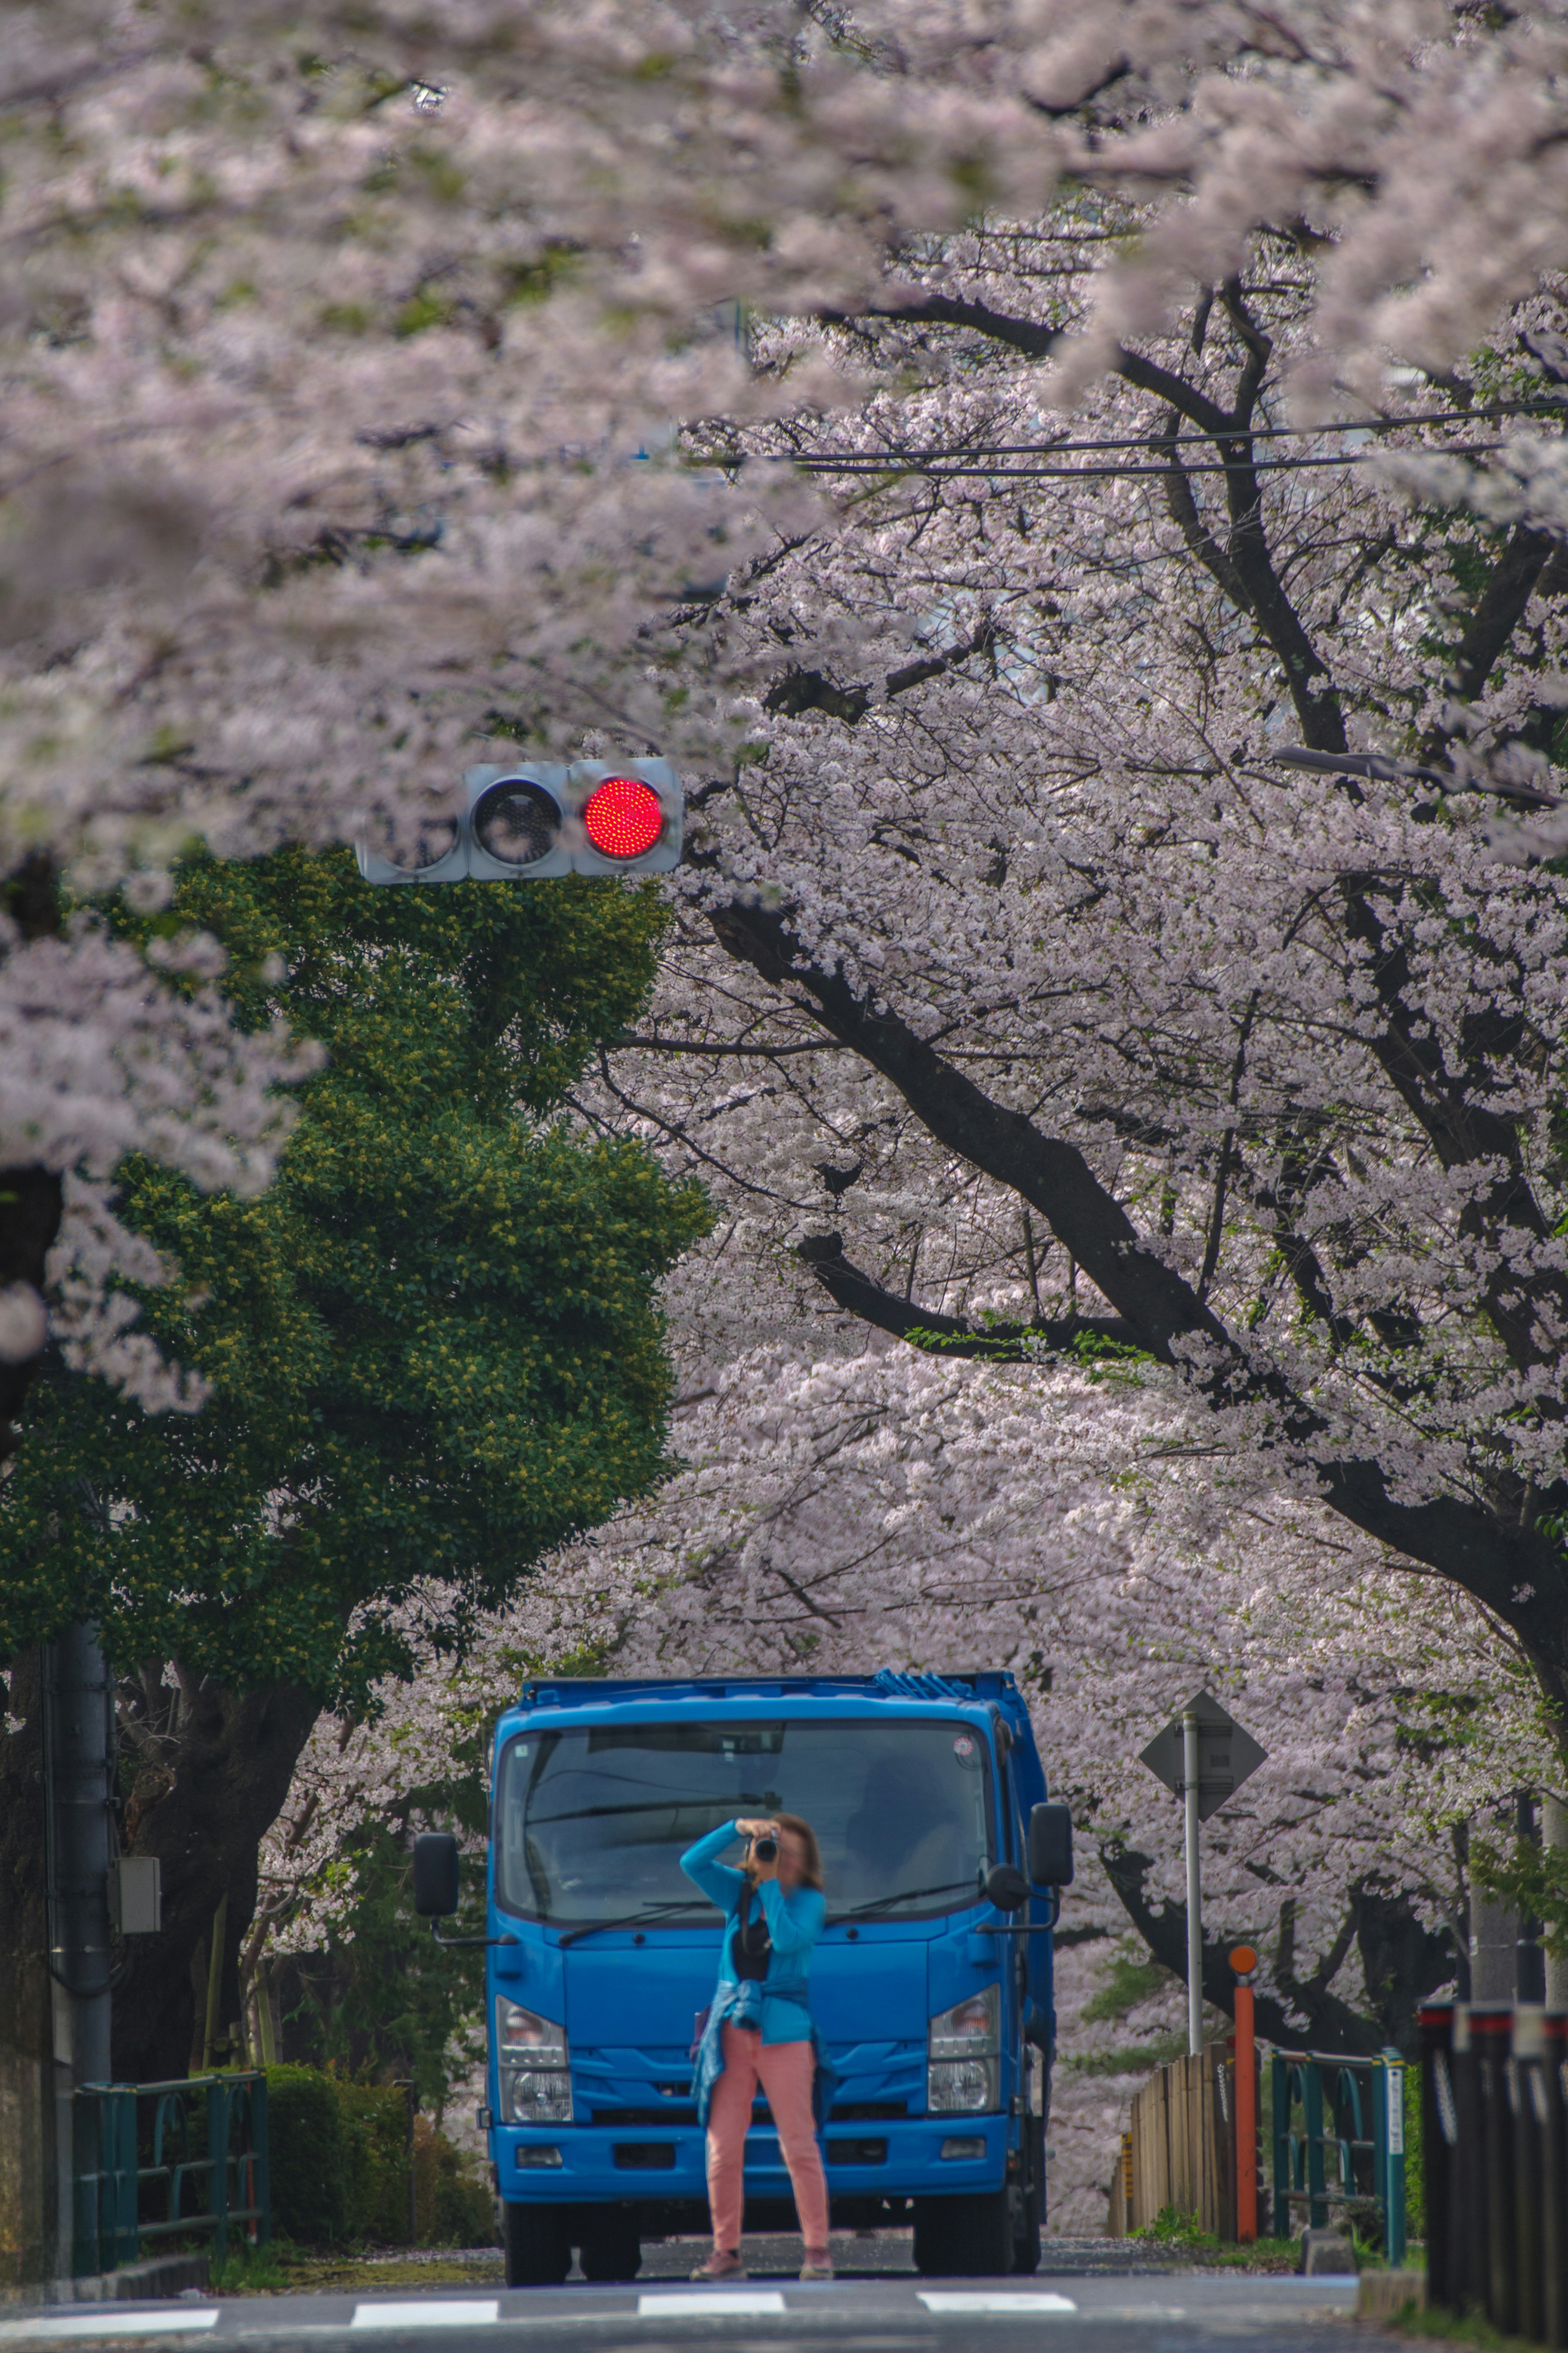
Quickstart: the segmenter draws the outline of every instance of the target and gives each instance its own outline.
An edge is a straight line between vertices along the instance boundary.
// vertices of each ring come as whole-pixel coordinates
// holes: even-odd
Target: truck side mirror
[[[449,1833],[426,1832],[416,1837],[413,1852],[413,1890],[415,1913],[423,1917],[447,1917],[458,1910],[459,1889],[459,1858],[456,1838]]]
[[[1071,1884],[1074,1874],[1071,1816],[1068,1805],[1054,1802],[1036,1804],[1031,1810],[1027,1837],[1027,1862],[1030,1880],[1037,1885],[1061,1888]]]
[[[984,1891],[988,1901],[999,1909],[1011,1912],[1020,1909],[1029,1899],[1029,1885],[1023,1873],[1013,1864],[1002,1863],[994,1866],[986,1875]]]

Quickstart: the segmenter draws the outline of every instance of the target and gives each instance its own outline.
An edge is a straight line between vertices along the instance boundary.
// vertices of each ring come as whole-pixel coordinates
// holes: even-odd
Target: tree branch
[[[841,1234],[835,1232],[806,1238],[795,1246],[795,1253],[836,1304],[867,1323],[931,1354],[1000,1362],[1038,1361],[1042,1356],[1071,1351],[1080,1339],[1131,1349],[1137,1345],[1131,1328],[1122,1318],[1071,1315],[1059,1319],[1037,1318],[1026,1323],[996,1322],[980,1324],[919,1307],[854,1266],[845,1256]]]
[[[1471,702],[1482,691],[1490,670],[1504,651],[1559,543],[1551,533],[1516,522],[1504,545],[1470,616],[1454,656],[1456,691],[1461,699]]]
[[[818,670],[792,668],[769,689],[763,701],[766,711],[792,718],[816,708],[850,726],[858,723],[870,705],[871,690],[862,683],[841,689]],[[987,617],[967,641],[940,653],[908,664],[886,676],[883,691],[889,696],[910,690],[962,665],[977,654],[989,653],[999,640],[994,624]]]

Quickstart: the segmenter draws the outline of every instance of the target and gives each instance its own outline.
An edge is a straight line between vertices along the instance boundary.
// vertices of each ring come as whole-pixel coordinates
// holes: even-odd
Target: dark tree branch
[[[840,1234],[810,1235],[795,1246],[795,1253],[837,1305],[865,1322],[933,1354],[1005,1362],[1036,1361],[1046,1356],[1071,1351],[1080,1339],[1130,1348],[1137,1345],[1131,1328],[1121,1318],[1071,1315],[1058,1319],[1037,1318],[1026,1323],[996,1322],[980,1324],[919,1307],[856,1268],[846,1257]]]
[[[1289,1999],[1289,2008],[1261,1989],[1254,2000],[1257,2029],[1269,2042],[1287,2049],[1310,2045],[1354,2053],[1376,2052],[1384,2039],[1377,2022],[1362,2016],[1323,1987],[1294,1980],[1287,1961],[1275,1971]],[[1143,1890],[1153,1859],[1135,1852],[1101,1852],[1107,1875],[1129,1918],[1156,1960],[1184,1980],[1186,1969],[1186,1905],[1167,1903],[1157,1910]],[[1229,1962],[1227,1941],[1205,1939],[1203,1959],[1203,1990],[1205,2000],[1233,2018],[1236,1978]]]
[[[1279,2048],[1317,2047],[1366,2054],[1391,2044],[1412,2056],[1417,2048],[1416,2011],[1420,2002],[1453,1977],[1455,1952],[1448,1934],[1426,1928],[1406,1899],[1362,1883],[1351,1890],[1349,1912],[1330,1953],[1310,1978],[1298,1979],[1291,1967],[1293,1937],[1282,1932],[1273,1974],[1287,2001],[1260,1990],[1254,2005],[1258,2031]],[[1102,1851],[1101,1860],[1124,1911],[1155,1959],[1185,1978],[1186,1906],[1168,1904],[1157,1911],[1143,1891],[1152,1860],[1139,1852]],[[1227,1942],[1205,1940],[1202,1985],[1206,2001],[1234,2017],[1235,1976],[1229,1965]],[[1329,1989],[1352,1941],[1359,1947],[1373,2015],[1358,2012]]]
[[[765,710],[792,718],[816,708],[850,726],[858,723],[870,705],[871,689],[862,683],[841,689],[818,670],[792,668],[769,689],[763,699]],[[889,696],[905,691],[954,670],[976,655],[992,652],[999,636],[993,623],[986,618],[969,639],[941,653],[908,664],[886,676],[884,690]]]
[[[1513,527],[1472,611],[1454,655],[1455,688],[1461,700],[1471,701],[1482,691],[1488,678],[1522,617],[1558,543],[1552,534],[1519,523]]]
[[[821,1039],[784,1043],[745,1040],[711,1042],[672,1039],[627,1033],[610,1042],[610,1050],[637,1050],[666,1053],[695,1054],[709,1057],[734,1057],[767,1060],[804,1054],[823,1054],[843,1050],[831,1041]]]
[[[1225,596],[1242,613],[1251,613],[1249,591],[1226,550],[1222,548],[1200,516],[1190,479],[1177,453],[1176,438],[1180,421],[1173,412],[1158,437],[1157,445],[1164,450],[1166,460],[1165,494],[1167,511],[1181,531],[1188,550],[1210,574]]]

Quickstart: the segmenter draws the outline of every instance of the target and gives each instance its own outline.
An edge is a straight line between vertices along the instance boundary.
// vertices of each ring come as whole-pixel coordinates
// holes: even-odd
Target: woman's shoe
[[[747,2278],[746,2267],[738,2251],[715,2251],[705,2263],[690,2274],[692,2281],[730,2281]]]
[[[829,2252],[826,2248],[819,2250],[805,2249],[805,2259],[799,2276],[803,2282],[834,2280],[835,2274]]]

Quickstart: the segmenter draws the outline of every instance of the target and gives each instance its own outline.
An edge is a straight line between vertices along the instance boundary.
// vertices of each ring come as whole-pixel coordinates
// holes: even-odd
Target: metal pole
[[[45,1663],[50,1681],[50,1788],[52,1819],[50,1963],[56,1982],[68,1997],[72,2089],[110,2080],[110,2022],[109,1878],[111,1852],[112,1691],[95,1627],[78,1623],[62,1630]],[[76,2098],[73,2133],[76,2213],[73,2267],[79,2272],[100,2269],[97,2178],[101,2168],[97,2103]]]
[[[1183,1717],[1187,1936],[1188,2042],[1190,2056],[1201,2052],[1203,2046],[1201,1883],[1199,1848],[1199,1722],[1195,1710],[1187,1708]]]

